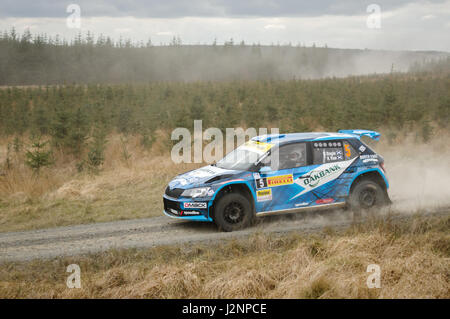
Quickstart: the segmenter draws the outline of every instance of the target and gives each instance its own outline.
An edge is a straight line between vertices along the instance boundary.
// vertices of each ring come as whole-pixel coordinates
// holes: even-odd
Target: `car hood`
[[[187,172],[178,176],[172,180],[169,184],[169,189],[177,188],[181,188],[185,189],[204,184],[209,183],[231,177],[239,173],[242,173],[242,171],[224,169],[210,165],[209,165],[204,167]]]

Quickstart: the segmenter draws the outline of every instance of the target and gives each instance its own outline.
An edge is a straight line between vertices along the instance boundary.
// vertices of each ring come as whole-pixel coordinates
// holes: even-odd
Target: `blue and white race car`
[[[378,141],[380,133],[366,130],[342,130],[337,133],[298,133],[257,136],[237,148],[215,164],[207,166],[179,175],[170,182],[163,196],[165,214],[171,217],[189,220],[214,222],[221,230],[232,231],[250,225],[256,216],[299,212],[307,209],[328,208],[348,205],[355,211],[382,205],[390,202],[387,191],[389,186],[385,171],[383,158],[360,140],[363,135]]]

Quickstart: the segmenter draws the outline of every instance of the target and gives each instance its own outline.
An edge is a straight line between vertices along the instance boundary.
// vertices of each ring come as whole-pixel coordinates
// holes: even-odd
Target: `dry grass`
[[[124,143],[120,136],[114,135],[108,138],[108,145],[104,155],[106,159],[102,171],[98,174],[91,174],[87,172],[77,173],[76,168],[76,159],[69,157],[59,157],[53,168],[44,169],[38,176],[23,164],[23,158],[13,158],[14,164],[10,170],[5,170],[4,175],[0,176],[0,231],[12,231],[125,219],[160,216],[162,209],[162,195],[168,182],[177,174],[199,166],[198,164],[191,164],[175,165],[163,152],[161,146],[156,144],[152,150],[147,151],[140,147],[138,138],[130,137],[125,141],[126,149],[130,156],[127,160],[123,157],[123,151]]]
[[[450,298],[450,248],[450,217],[429,219],[417,218],[404,224],[394,224],[384,221],[377,221],[353,227],[343,233],[327,232],[311,236],[290,235],[280,236],[255,235],[245,240],[231,241],[215,246],[190,246],[162,247],[143,250],[112,251],[96,255],[23,263],[9,263],[2,266],[0,272],[0,298],[7,298]],[[65,271],[66,267],[73,262],[81,266],[82,289],[69,289],[64,285],[68,275]],[[381,289],[369,289],[366,285],[368,264],[380,264],[381,270]]]

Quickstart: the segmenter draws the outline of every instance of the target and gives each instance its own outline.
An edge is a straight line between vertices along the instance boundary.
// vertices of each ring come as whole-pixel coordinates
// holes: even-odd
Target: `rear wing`
[[[365,130],[358,129],[354,130],[340,130],[337,132],[341,133],[353,135],[357,137],[359,140],[362,136],[366,136],[369,137],[374,140],[378,141],[381,135],[381,134],[375,131]]]

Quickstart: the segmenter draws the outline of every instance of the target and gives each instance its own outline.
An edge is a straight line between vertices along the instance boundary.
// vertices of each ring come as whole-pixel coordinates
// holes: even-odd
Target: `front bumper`
[[[212,203],[212,201],[202,199],[194,200],[187,198],[175,198],[168,196],[164,193],[163,198],[164,207],[163,211],[165,215],[174,218],[187,220],[204,221],[212,222],[213,221],[209,213]]]

